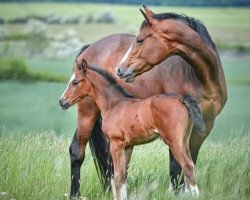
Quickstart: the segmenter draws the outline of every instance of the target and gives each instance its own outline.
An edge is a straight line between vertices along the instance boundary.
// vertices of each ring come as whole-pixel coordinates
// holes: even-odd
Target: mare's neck
[[[166,32],[166,43],[169,43],[169,39],[174,42],[173,54],[177,54],[183,57],[193,68],[196,74],[203,86],[209,98],[220,98],[225,101],[227,97],[227,94],[224,74],[219,57],[216,51],[214,50],[208,45],[203,41],[199,34],[189,27],[183,24],[183,25],[179,27],[170,34]],[[169,38],[169,35],[172,35],[173,38]],[[223,104],[226,102],[221,102]]]
[[[109,109],[117,103],[121,101],[125,98],[120,91],[119,92],[115,85],[116,84],[112,84],[101,75],[95,71],[91,69],[88,69],[87,72],[87,77],[90,83],[91,87],[91,95],[89,95],[93,98],[103,115],[105,115]]]

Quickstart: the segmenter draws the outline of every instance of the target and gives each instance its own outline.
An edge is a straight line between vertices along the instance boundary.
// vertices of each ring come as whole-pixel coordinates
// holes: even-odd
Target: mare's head
[[[87,69],[87,63],[83,58],[82,62],[78,63],[77,59],[74,65],[73,72],[74,72],[70,80],[66,89],[62,95],[59,101],[59,104],[61,108],[66,109],[78,102],[83,98],[89,94],[90,90],[90,85],[86,77]]]
[[[123,58],[120,64],[117,69],[117,75],[121,78],[125,78],[125,82],[132,82],[136,76],[141,74],[146,71],[150,70],[154,65],[158,64],[165,59],[167,55],[171,45],[167,45],[165,44],[162,32],[164,27],[161,24],[162,21],[160,21],[154,18],[155,14],[145,6],[144,7],[145,13],[140,8],[140,10],[143,15],[145,19],[142,24],[139,33],[136,37],[130,48]]]
[[[126,82],[132,82],[135,77],[151,69],[156,65],[160,63],[168,57],[175,54],[180,54],[183,47],[183,45],[180,45],[184,40],[192,43],[192,36],[196,31],[206,43],[215,49],[215,47],[204,25],[200,22],[194,18],[190,18],[184,15],[179,15],[175,13],[169,13],[155,14],[145,6],[144,7],[145,12],[141,11],[145,19],[141,26],[139,33],[136,37],[130,48],[121,61],[117,69],[117,74],[120,78],[124,78]]]

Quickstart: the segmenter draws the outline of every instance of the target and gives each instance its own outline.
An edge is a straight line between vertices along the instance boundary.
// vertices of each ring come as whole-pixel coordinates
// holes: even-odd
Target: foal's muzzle
[[[61,108],[66,110],[67,109],[70,107],[70,102],[66,99],[62,97],[59,101],[59,105]]]

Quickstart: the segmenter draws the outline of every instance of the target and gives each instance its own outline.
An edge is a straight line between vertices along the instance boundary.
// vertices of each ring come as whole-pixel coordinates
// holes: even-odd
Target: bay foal
[[[83,59],[80,65],[76,59],[74,67],[74,72],[69,85],[60,100],[61,107],[66,109],[79,101],[83,98],[88,96],[92,98],[102,113],[103,120],[102,130],[109,141],[109,145],[114,167],[114,176],[111,182],[114,196],[115,199],[123,200],[127,199],[127,191],[126,187],[128,166],[132,152],[134,146],[150,142],[160,136],[172,151],[175,158],[181,165],[185,179],[185,189],[193,193],[199,193],[195,178],[194,169],[194,164],[191,157],[189,149],[189,138],[194,124],[200,134],[205,133],[205,127],[202,115],[197,103],[194,97],[188,95],[182,96],[172,93],[161,94],[145,99],[135,99],[120,86],[113,77],[103,70],[91,66],[87,66],[87,62]],[[90,135],[86,135],[83,142],[86,147]]]

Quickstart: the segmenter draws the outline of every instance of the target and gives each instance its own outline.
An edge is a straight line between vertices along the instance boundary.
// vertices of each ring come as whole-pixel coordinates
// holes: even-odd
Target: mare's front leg
[[[115,200],[127,200],[127,187],[126,183],[127,179],[126,167],[126,163],[129,163],[130,158],[132,151],[131,149],[131,153],[129,152],[128,151],[127,157],[129,157],[128,162],[126,162],[125,144],[122,142],[118,140],[114,141],[115,140],[110,140],[110,152],[112,157],[114,168],[114,176],[112,180],[111,181],[112,189],[114,197]]]
[[[69,148],[70,157],[71,165],[71,192],[70,197],[76,197],[80,195],[79,189],[80,187],[80,169],[85,157],[85,149],[88,141],[91,135],[92,130],[95,122],[99,113],[99,112],[94,102],[89,98],[85,98],[79,103],[78,104],[78,126],[71,144]]]

